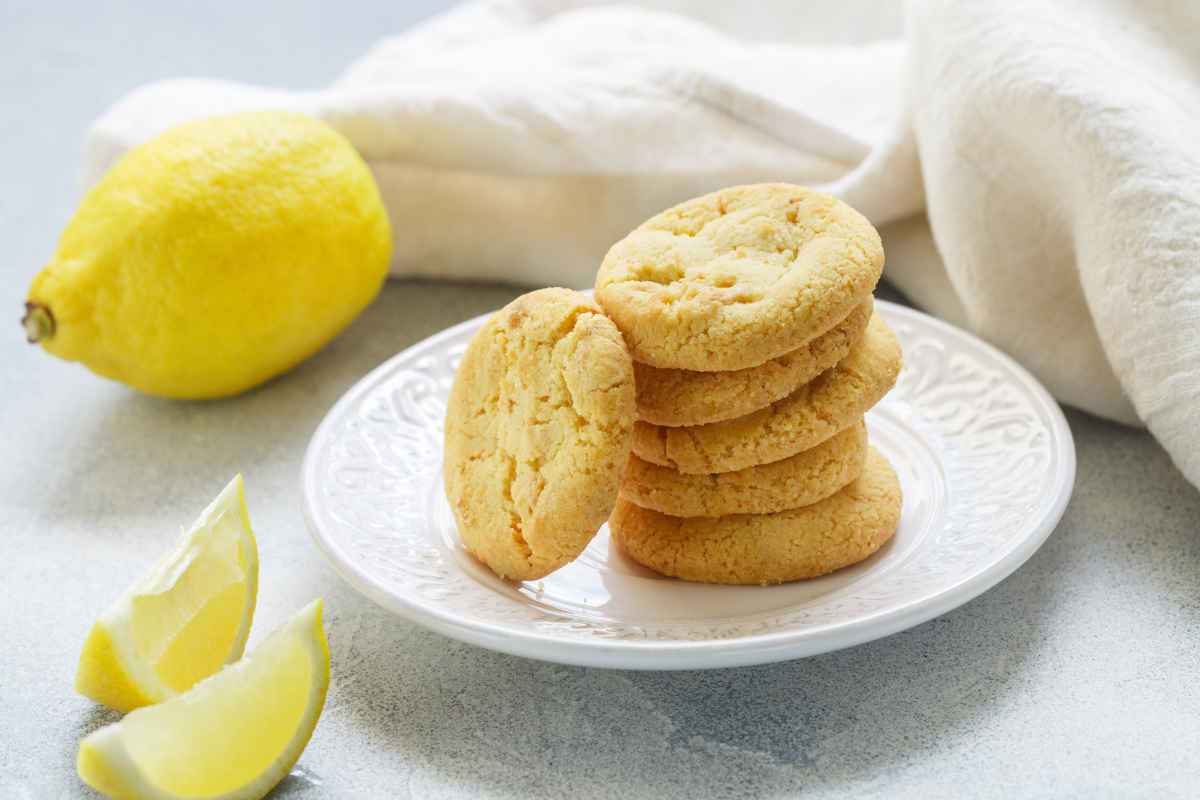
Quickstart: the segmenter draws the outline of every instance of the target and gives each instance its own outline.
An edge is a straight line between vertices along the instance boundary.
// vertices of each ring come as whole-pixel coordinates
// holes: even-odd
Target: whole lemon
[[[181,398],[209,398],[238,394],[294,367],[340,332],[379,293],[391,256],[391,235],[387,216],[371,172],[347,140],[322,122],[298,113],[262,112],[211,118],[179,126],[128,152],[87,194],[62,235],[52,261],[33,279],[23,322],[29,338],[60,358],[81,362],[94,372],[156,395]]]

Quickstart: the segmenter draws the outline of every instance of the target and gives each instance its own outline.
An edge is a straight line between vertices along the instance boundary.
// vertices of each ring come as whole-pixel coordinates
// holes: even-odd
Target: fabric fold
[[[396,275],[588,286],[607,247],[649,215],[680,200],[727,185],[770,180],[817,185],[849,201],[880,227],[889,256],[885,275],[924,309],[972,330],[1019,359],[1062,401],[1111,419],[1147,425],[1194,483],[1200,478],[1200,442],[1189,421],[1200,399],[1200,257],[1200,11],[1183,2],[910,2],[902,27],[876,4],[845,0],[796,7],[782,0],[739,10],[713,0],[689,5],[686,16],[665,0],[653,8],[564,0],[486,0],[469,4],[375,46],[328,89],[295,92],[216,81],[166,81],[135,90],[94,123],[86,149],[86,175],[93,181],[124,151],[175,123],[200,116],[261,108],[288,108],[322,117],[349,137],[376,173],[394,224]]]

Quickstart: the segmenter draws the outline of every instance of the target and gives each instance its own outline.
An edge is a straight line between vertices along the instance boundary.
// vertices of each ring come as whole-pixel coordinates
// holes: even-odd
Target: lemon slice
[[[183,695],[131,713],[121,721],[94,732],[82,741],[76,765],[81,778],[92,787],[113,798],[252,800],[264,796],[289,772],[308,742],[323,707],[329,682],[329,652],[321,621],[322,602],[318,599],[309,604],[241,661],[204,680]]]
[[[258,570],[257,549],[245,504],[242,477],[238,474],[200,516],[175,548],[103,614],[90,630],[80,658],[75,685],[78,692],[122,712],[161,701],[190,689],[195,683],[241,657],[251,625],[256,599]]]

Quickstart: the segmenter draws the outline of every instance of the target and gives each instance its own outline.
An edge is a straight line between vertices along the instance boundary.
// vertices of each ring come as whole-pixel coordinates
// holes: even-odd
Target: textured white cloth
[[[726,185],[775,179],[821,186],[851,202],[882,228],[889,257],[885,275],[921,306],[1000,345],[1038,375],[1060,400],[1117,420],[1146,423],[1194,483],[1200,480],[1200,427],[1189,420],[1200,408],[1200,6],[1187,2],[917,0],[908,7],[903,33],[891,4],[857,1],[746,3],[658,3],[656,9],[561,0],[477,1],[376,46],[327,91],[292,92],[201,80],[158,82],[131,93],[96,122],[87,142],[87,176],[93,181],[126,149],[181,120],[242,109],[287,108],[317,114],[346,134],[372,165],[391,213],[396,239],[394,274],[588,286],[607,247],[641,220],[674,202]]]

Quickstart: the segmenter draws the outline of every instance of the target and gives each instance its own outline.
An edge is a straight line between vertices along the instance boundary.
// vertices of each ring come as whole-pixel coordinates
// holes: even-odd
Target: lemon
[[[95,789],[113,798],[262,798],[289,772],[310,739],[324,704],[329,681],[329,652],[321,621],[322,602],[318,599],[296,614],[246,658],[196,685],[187,693],[163,703],[134,711],[122,720],[97,731],[82,740],[76,767],[81,778]]]
[[[174,548],[95,622],[86,640],[77,670],[76,688],[81,694],[121,711],[160,702],[190,689],[194,684],[241,657],[251,625],[256,601],[258,570],[257,548],[245,505],[242,477],[238,474],[199,517]]]
[[[28,337],[51,353],[150,394],[182,398],[208,398],[238,394],[291,368],[331,340],[376,296],[385,277],[392,247],[389,223],[372,174],[348,141],[326,124],[298,113],[262,112],[211,118],[176,127],[125,154],[87,194],[63,233],[51,261],[32,281],[23,321]]]

